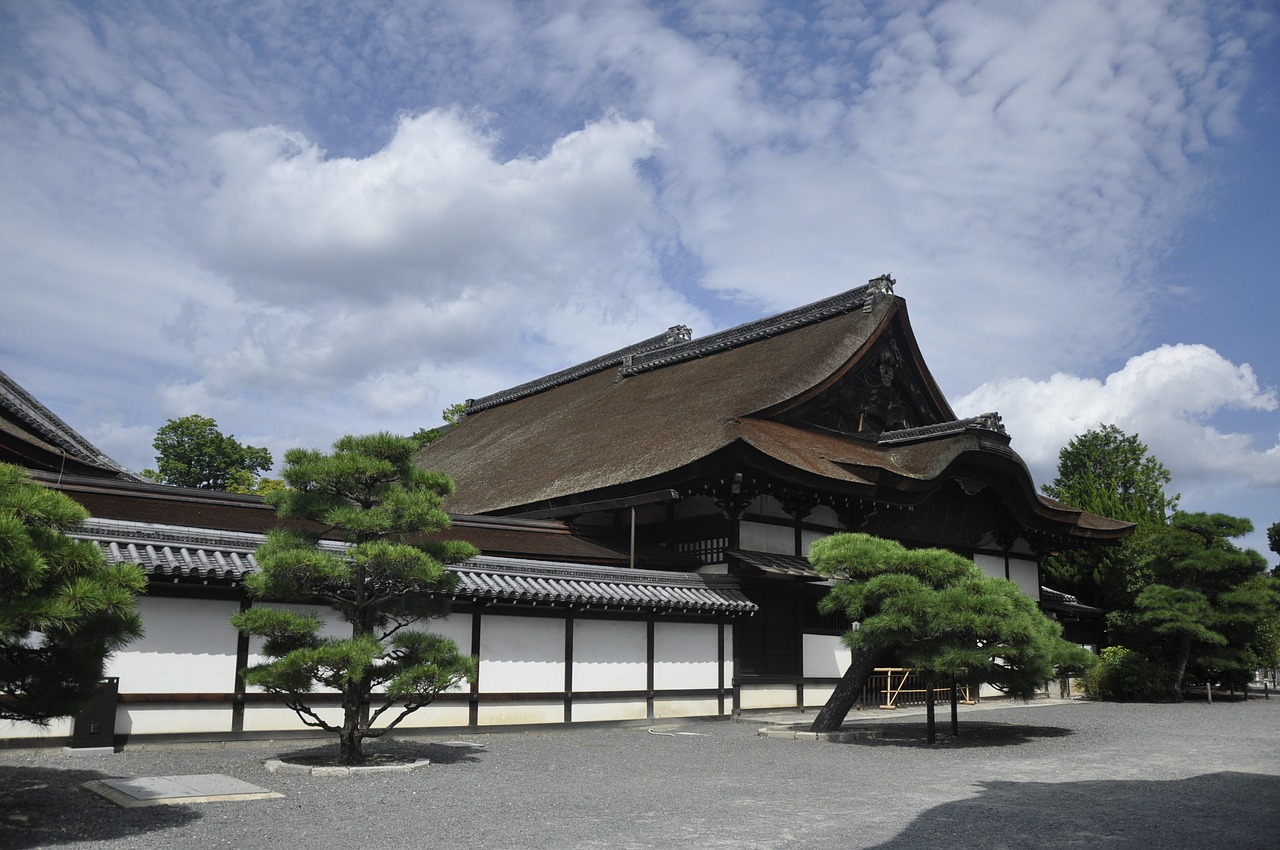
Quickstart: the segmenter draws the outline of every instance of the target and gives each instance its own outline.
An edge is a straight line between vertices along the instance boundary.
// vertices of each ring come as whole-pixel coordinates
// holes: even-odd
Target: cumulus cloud
[[[954,402],[958,414],[964,416],[990,410],[1000,411],[1015,447],[1032,468],[1039,482],[1051,481],[1055,475],[1059,450],[1075,436],[1106,423],[1138,436],[1173,474],[1173,490],[1203,497],[1224,480],[1247,482],[1252,488],[1280,488],[1280,434],[1273,446],[1259,446],[1249,433],[1224,430],[1217,421],[1234,411],[1273,412],[1278,408],[1276,388],[1261,386],[1249,364],[1234,364],[1206,345],[1165,345],[1129,359],[1123,368],[1100,380],[1059,373],[1041,381],[1024,378],[1002,380],[982,385]]]

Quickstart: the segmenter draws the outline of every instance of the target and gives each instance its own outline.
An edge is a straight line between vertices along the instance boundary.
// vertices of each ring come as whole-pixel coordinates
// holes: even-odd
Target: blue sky
[[[1280,304],[1280,156],[1280,16],[1267,0],[1081,0],[771,4],[748,2],[490,2],[11,3],[0,6],[0,367],[123,464],[152,465],[151,437],[166,419],[200,411],[242,440],[273,449],[326,445],[342,433],[430,426],[449,403],[482,396],[684,323],[698,336],[894,274],[931,369],[961,415],[998,409],[1038,482],[1052,479],[1058,450],[1075,434],[1106,421],[1139,435],[1172,471],[1185,508],[1249,515],[1260,529],[1247,543],[1265,551],[1264,527],[1280,518],[1280,352],[1273,335]]]

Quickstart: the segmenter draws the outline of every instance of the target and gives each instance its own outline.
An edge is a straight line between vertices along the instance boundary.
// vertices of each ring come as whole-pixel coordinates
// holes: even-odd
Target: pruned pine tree
[[[1166,659],[1173,671],[1168,696],[1175,701],[1182,698],[1182,686],[1189,669],[1207,681],[1236,678],[1267,660],[1270,630],[1280,608],[1280,581],[1265,574],[1266,562],[1258,552],[1238,548],[1230,541],[1254,530],[1250,520],[1220,514],[1177,513],[1168,528],[1155,538],[1157,548],[1146,564],[1155,580],[1136,597],[1135,623],[1156,640],[1147,650],[1149,657]]]
[[[1090,653],[1062,639],[1060,626],[1047,618],[1011,581],[983,576],[977,566],[964,557],[943,549],[908,549],[895,542],[858,533],[834,535],[814,544],[809,557],[818,572],[838,582],[819,605],[825,613],[841,611],[858,626],[842,638],[852,652],[852,665],[811,726],[812,731],[838,730],[875,667],[892,656],[905,665],[958,684],[994,683],[1015,697],[1028,698],[1060,669],[1082,669],[1093,663]]]
[[[0,463],[0,627],[0,719],[28,721],[45,726],[53,718],[75,715],[91,700],[101,680],[108,655],[142,634],[142,621],[136,610],[136,596],[145,590],[146,578],[141,568],[133,564],[108,564],[102,551],[92,542],[74,539],[64,533],[86,520],[89,512],[67,496],[27,480],[21,468]]]
[[[246,578],[246,586],[254,599],[327,605],[349,628],[349,637],[324,635],[321,617],[257,605],[232,617],[232,624],[242,632],[262,638],[261,653],[267,660],[244,671],[245,681],[278,695],[307,725],[339,735],[339,763],[352,765],[364,762],[363,741],[383,735],[444,691],[476,677],[476,660],[460,653],[455,641],[413,628],[429,619],[446,615],[457,580],[446,568],[478,553],[466,542],[425,543],[420,536],[449,526],[442,500],[454,490],[448,476],[418,469],[411,462],[418,443],[411,439],[383,433],[367,436],[346,436],[334,443],[331,454],[295,448],[286,453],[285,489],[268,495],[281,518],[308,520],[315,525],[310,532],[275,530],[256,554],[261,569]],[[311,696],[316,686],[341,692],[342,725],[329,722],[315,708]],[[320,537],[337,537],[351,544],[344,552],[321,546]]]

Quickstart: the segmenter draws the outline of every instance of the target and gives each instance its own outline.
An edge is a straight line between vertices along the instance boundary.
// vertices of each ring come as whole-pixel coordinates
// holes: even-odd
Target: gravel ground
[[[215,848],[415,847],[488,848],[1032,848],[1275,848],[1280,846],[1280,699],[1242,703],[1126,705],[1069,702],[962,712],[960,738],[942,734],[933,748],[924,743],[923,717],[862,713],[856,723],[884,729],[882,740],[840,744],[759,737],[765,717],[736,722],[661,722],[654,727],[581,728],[408,739],[370,746],[425,755],[434,763],[413,773],[324,778],[267,773],[263,760],[315,745],[283,742],[131,747],[115,755],[66,755],[60,750],[0,750],[0,847]],[[277,799],[122,809],[79,787],[89,779],[222,773],[285,794]],[[462,739],[483,742],[487,749],[471,753],[439,745]]]

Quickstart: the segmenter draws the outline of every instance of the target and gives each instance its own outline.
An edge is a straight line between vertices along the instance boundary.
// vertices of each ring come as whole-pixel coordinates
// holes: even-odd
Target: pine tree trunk
[[[852,651],[851,664],[831,696],[818,714],[810,728],[813,732],[830,732],[839,730],[846,716],[856,702],[875,668],[879,666],[880,654],[863,649]]]
[[[339,763],[345,765],[361,765],[365,761],[362,749],[363,739],[361,732],[361,717],[362,701],[354,686],[348,684],[343,693],[343,724],[339,734]]]
[[[1184,634],[1181,638],[1175,664],[1175,670],[1171,693],[1172,701],[1177,702],[1182,702],[1182,684],[1192,647],[1192,639],[1190,634]]]

